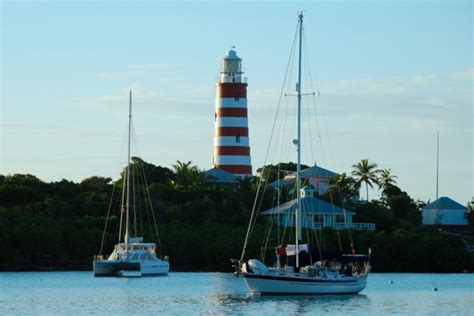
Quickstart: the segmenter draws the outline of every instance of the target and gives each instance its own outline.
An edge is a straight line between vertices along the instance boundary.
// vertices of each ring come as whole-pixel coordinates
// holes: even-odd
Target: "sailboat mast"
[[[304,13],[300,12],[299,17],[299,49],[298,72],[298,81],[296,85],[297,95],[297,162],[297,170],[296,175],[297,189],[297,204],[295,216],[296,229],[295,230],[296,263],[296,267],[299,267],[299,241],[301,237],[301,178],[300,174],[301,170],[301,78],[302,56],[302,36],[303,14]]]
[[[129,219],[130,197],[130,172],[131,150],[131,132],[132,110],[132,93],[130,89],[129,96],[129,117],[128,140],[128,147],[127,170],[126,197],[126,217],[125,240],[125,247],[128,257],[129,230]]]
[[[438,197],[439,189],[439,131],[437,131],[437,152],[436,169],[436,201],[438,200],[439,196]]]

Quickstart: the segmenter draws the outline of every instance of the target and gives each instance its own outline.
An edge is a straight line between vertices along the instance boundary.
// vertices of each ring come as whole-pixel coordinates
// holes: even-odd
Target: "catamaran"
[[[274,248],[276,259],[273,266],[268,266],[258,259],[252,259],[248,260],[246,252],[250,235],[255,223],[258,192],[254,205],[240,260],[232,260],[236,276],[243,278],[251,291],[256,294],[269,295],[305,295],[328,294],[357,294],[366,287],[368,274],[370,270],[369,255],[356,254],[353,246],[351,243],[352,252],[348,254],[341,254],[325,257],[320,254],[318,260],[312,260],[310,254],[310,245],[302,242],[302,215],[307,213],[308,202],[304,204],[305,196],[302,200],[301,185],[301,106],[302,90],[301,76],[303,27],[303,14],[299,13],[297,31],[299,40],[298,67],[298,76],[296,85],[297,107],[297,138],[292,142],[296,145],[297,157],[296,180],[296,199],[274,208],[278,212],[283,209],[292,211],[294,216],[295,235],[294,244],[281,244]],[[288,264],[291,258],[295,258],[295,265],[287,264],[282,266],[281,259],[285,258]]]
[[[147,243],[143,241],[143,237],[135,236],[131,237],[130,224],[130,215],[132,196],[131,183],[131,141],[132,119],[132,93],[130,90],[129,99],[128,141],[128,158],[127,166],[124,173],[124,188],[122,194],[122,204],[120,214],[119,242],[114,248],[112,254],[106,258],[101,254],[94,256],[93,266],[94,276],[145,276],[166,275],[169,271],[170,267],[167,256],[162,259],[158,258],[156,254],[157,248],[155,243]],[[123,236],[122,234],[122,222],[125,214],[125,228]],[[153,210],[151,210],[154,219]],[[137,234],[137,228],[134,233]]]

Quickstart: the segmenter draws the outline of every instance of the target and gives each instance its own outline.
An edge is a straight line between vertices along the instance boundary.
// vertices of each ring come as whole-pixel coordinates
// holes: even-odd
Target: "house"
[[[308,185],[301,189],[301,205],[302,227],[312,229],[320,229],[325,227],[335,229],[375,230],[375,223],[354,223],[353,218],[354,212],[342,208],[322,200],[315,197],[316,191],[313,185]],[[261,214],[271,216],[272,219],[280,225],[286,227],[294,226],[294,214],[297,202],[296,199],[270,209]]]
[[[460,227],[468,225],[468,222],[466,216],[467,212],[467,208],[459,203],[447,197],[442,197],[437,200],[429,204],[422,208],[422,225],[428,225],[455,226]]]
[[[239,177],[233,174],[223,170],[216,167],[213,168],[204,172],[204,181],[208,182],[221,183],[234,184],[239,183]]]
[[[305,169],[300,172],[302,178],[307,178],[309,183],[314,187],[319,194],[325,193],[329,186],[330,179],[338,175],[339,174],[316,165]],[[275,188],[287,187],[291,187],[295,182],[296,175],[293,171],[293,173],[286,175],[283,179],[279,179],[271,183],[270,185]]]

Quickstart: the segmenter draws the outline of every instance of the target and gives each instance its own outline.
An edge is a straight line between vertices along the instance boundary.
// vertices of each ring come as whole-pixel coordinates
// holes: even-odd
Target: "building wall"
[[[329,187],[329,182],[331,178],[327,177],[310,176],[309,178],[308,176],[309,183],[313,185],[316,190],[317,190],[319,194],[324,194]]]
[[[433,209],[422,209],[422,224],[425,225],[468,225],[467,219],[464,217],[467,210],[463,209],[439,209],[441,210]]]

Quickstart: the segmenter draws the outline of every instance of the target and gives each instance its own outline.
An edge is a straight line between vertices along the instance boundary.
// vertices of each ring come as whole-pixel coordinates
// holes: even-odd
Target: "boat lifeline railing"
[[[316,223],[312,223],[309,228],[316,229],[326,228],[330,228],[338,230],[344,229],[363,230],[367,230],[371,231],[375,230],[375,224],[373,223],[334,223],[330,224]]]

